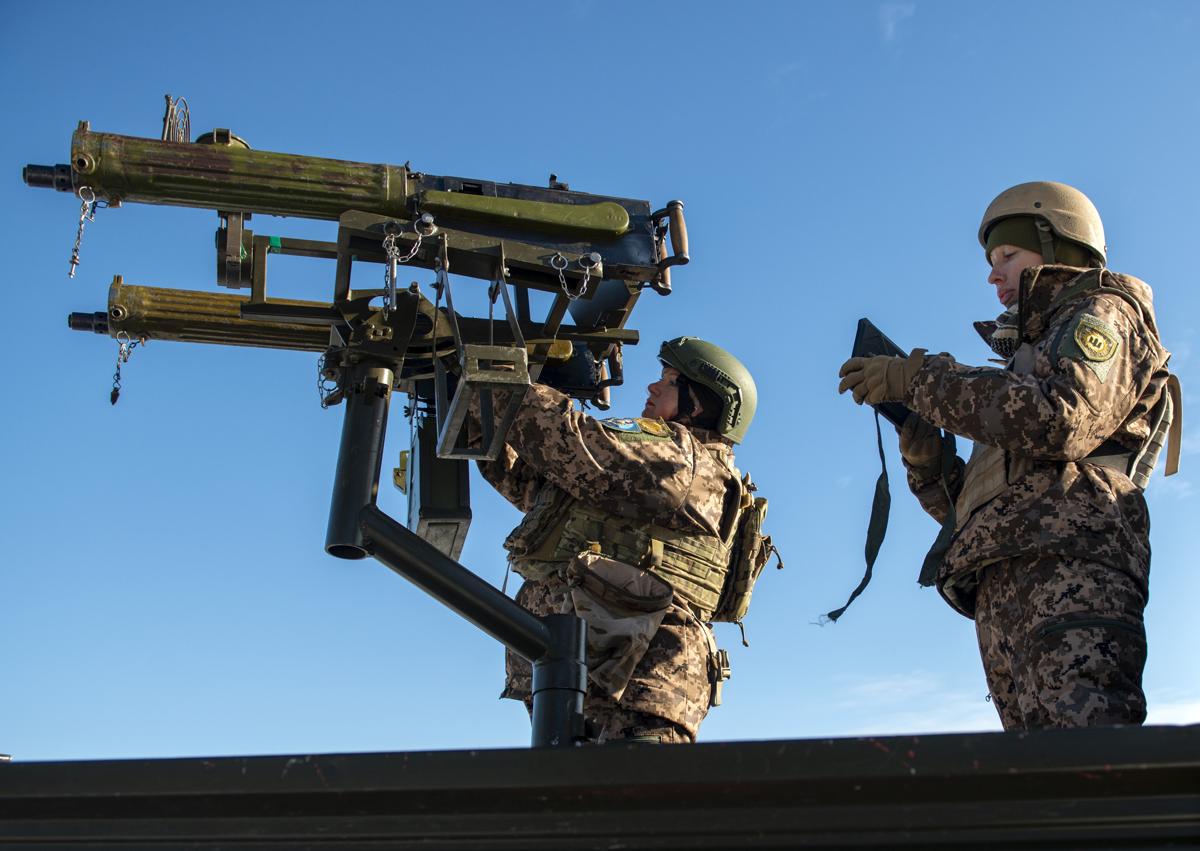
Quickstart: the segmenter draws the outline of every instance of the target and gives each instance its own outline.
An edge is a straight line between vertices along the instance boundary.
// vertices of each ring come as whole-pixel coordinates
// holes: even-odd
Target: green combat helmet
[[[1102,221],[1096,208],[1082,192],[1066,184],[1040,181],[1020,184],[1007,189],[998,195],[986,209],[978,233],[979,242],[987,252],[988,233],[998,222],[1015,217],[1032,217],[1035,222],[1044,260],[1049,263],[1056,262],[1054,247],[1055,237],[1083,246],[1102,263],[1106,263],[1106,246]]]
[[[705,387],[714,392],[723,404],[717,424],[718,433],[736,443],[742,442],[755,413],[757,402],[757,389],[751,374],[741,362],[727,351],[711,343],[692,337],[683,336],[664,342],[659,353],[659,359],[665,365],[676,369],[689,380]]]

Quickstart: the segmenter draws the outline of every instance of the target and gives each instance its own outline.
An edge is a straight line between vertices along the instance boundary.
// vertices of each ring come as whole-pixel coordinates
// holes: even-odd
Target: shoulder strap
[[[1167,456],[1163,474],[1169,476],[1178,472],[1182,437],[1183,411],[1181,384],[1177,376],[1173,373],[1169,375],[1165,389],[1169,396],[1172,412],[1172,418],[1168,434],[1168,443]]]

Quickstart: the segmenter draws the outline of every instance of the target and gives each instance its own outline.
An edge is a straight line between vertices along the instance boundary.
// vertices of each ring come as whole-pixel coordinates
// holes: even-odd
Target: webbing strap
[[[843,606],[826,614],[827,619],[836,622],[851,604],[865,589],[872,577],[874,564],[886,533],[890,509],[890,492],[878,410],[875,411],[878,450],[881,463],[881,473],[877,479],[866,538],[865,551],[866,570],[862,579]]]
[[[944,431],[942,441],[941,475],[942,487],[947,499],[947,511],[941,528],[936,539],[924,559],[918,579],[919,586],[927,587],[933,585],[951,543],[957,523],[955,500],[949,490],[949,482],[957,455],[956,438],[950,431]]]
[[[1173,418],[1168,433],[1168,444],[1167,457],[1164,469],[1164,475],[1169,476],[1178,472],[1182,435],[1183,413],[1181,384],[1176,374],[1170,374],[1167,380],[1166,388],[1171,402]]]

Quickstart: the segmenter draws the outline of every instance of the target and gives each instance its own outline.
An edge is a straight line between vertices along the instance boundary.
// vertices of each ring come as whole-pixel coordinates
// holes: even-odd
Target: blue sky
[[[528,722],[520,705],[501,700],[501,647],[373,561],[339,562],[322,551],[342,409],[319,409],[313,355],[151,342],[126,365],[121,403],[108,405],[116,343],[66,329],[67,312],[104,310],[109,281],[213,290],[212,212],[136,205],[101,211],[85,233],[78,277],[65,278],[79,207],[70,196],[24,188],[19,166],[64,161],[77,120],[101,131],[157,137],[165,91],[189,98],[193,133],[226,126],[258,148],[416,167],[425,171],[541,185],[551,171],[586,192],[686,202],[693,262],[676,274],[673,296],[644,295],[630,324],[641,332],[612,412],[637,412],[654,372],[657,341],[688,332],[739,353],[759,380],[760,413],[737,457],[772,503],[768,522],[788,565],[760,582],[742,648],[735,627],[717,629],[733,660],[733,678],[702,730],[701,741],[1000,729],[986,693],[971,624],[914,581],[936,526],[906,494],[893,436],[886,435],[895,506],[873,584],[836,626],[814,625],[858,583],[869,500],[878,470],[872,417],[835,392],[858,318],[868,315],[897,341],[980,363],[988,356],[969,324],[998,312],[975,235],[982,209],[999,190],[1022,180],[1059,179],[1087,191],[1105,217],[1112,266],[1155,287],[1160,329],[1188,393],[1200,314],[1193,257],[1200,202],[1197,6],[1184,2],[961,3],[957,2],[605,3],[387,4],[244,3],[233,18],[196,7],[150,4],[6,3],[0,35],[1,160],[8,168],[0,223],[13,319],[0,430],[3,464],[0,752],[37,759],[498,747],[527,744]],[[1151,483],[1153,561],[1146,682],[1152,722],[1200,723],[1195,523],[1200,443],[1187,436],[1181,474]],[[519,516],[476,478],[465,564],[498,585],[505,571],[501,540]],[[332,263],[280,257],[272,261],[272,294],[324,300],[332,289]],[[334,224],[257,216],[255,232],[333,239]],[[407,433],[396,411],[387,446],[389,466]],[[482,285],[465,280],[455,292],[468,306],[481,304]],[[403,517],[403,495],[384,488],[380,506]]]

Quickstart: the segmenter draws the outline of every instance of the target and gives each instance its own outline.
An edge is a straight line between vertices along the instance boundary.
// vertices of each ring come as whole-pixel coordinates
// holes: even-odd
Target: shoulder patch
[[[1112,324],[1094,315],[1087,313],[1080,313],[1067,328],[1058,354],[1083,362],[1101,381],[1105,381],[1115,357],[1119,351],[1122,337]]]
[[[1089,314],[1083,314],[1078,318],[1073,335],[1084,357],[1091,361],[1102,362],[1112,359],[1119,348],[1120,342],[1117,332],[1109,323]]]
[[[621,438],[631,440],[659,440],[671,438],[671,431],[666,424],[658,420],[643,418],[622,418],[613,417],[598,420],[602,427],[618,433]]]
[[[640,417],[634,420],[639,426],[642,432],[657,437],[665,437],[670,435],[671,431],[664,421],[657,419],[642,418]]]
[[[640,427],[633,419],[625,418],[610,417],[599,421],[602,426],[611,430],[629,433],[636,433],[640,432]]]

